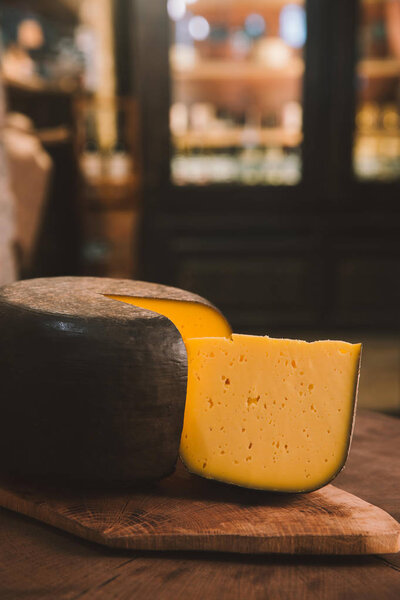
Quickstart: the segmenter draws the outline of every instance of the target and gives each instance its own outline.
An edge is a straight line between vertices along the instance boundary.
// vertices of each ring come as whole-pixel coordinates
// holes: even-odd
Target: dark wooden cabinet
[[[307,41],[304,54],[302,172],[301,182],[293,186],[216,184],[210,185],[175,185],[171,179],[170,164],[173,149],[169,128],[171,80],[168,56],[170,26],[164,0],[135,0],[133,6],[136,26],[134,55],[142,120],[145,212],[142,233],[142,277],[198,292],[214,302],[227,314],[236,330],[263,333],[302,330],[385,329],[400,330],[400,182],[395,180],[388,182],[362,181],[353,176],[352,157],[355,127],[357,39],[360,16],[359,1],[308,0],[306,4],[307,24]]]

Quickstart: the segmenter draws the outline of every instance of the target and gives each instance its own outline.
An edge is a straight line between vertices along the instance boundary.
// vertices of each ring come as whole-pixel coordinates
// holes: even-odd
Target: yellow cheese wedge
[[[246,487],[287,492],[311,491],[328,483],[343,467],[349,450],[356,399],[361,345],[335,341],[304,342],[234,334],[230,339],[204,338],[186,340],[189,369],[187,397],[180,451],[184,463],[191,472],[205,477]]]
[[[203,304],[199,302],[149,298],[117,295],[105,295],[109,298],[130,304],[153,311],[167,317],[172,321],[179,331],[184,341],[189,338],[206,337],[221,337],[230,336],[232,332],[229,324],[220,312],[211,305]]]

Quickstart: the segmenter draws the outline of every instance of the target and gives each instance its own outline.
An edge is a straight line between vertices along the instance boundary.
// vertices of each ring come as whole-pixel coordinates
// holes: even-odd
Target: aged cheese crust
[[[2,382],[0,432],[0,471],[4,474],[65,482],[83,482],[87,484],[129,485],[139,480],[157,480],[171,473],[176,465],[185,404],[187,376],[187,357],[184,342],[177,328],[169,319],[152,311],[117,302],[104,296],[108,294],[189,301],[212,307],[205,299],[182,290],[145,282],[99,278],[60,277],[22,281],[0,289],[0,377]]]

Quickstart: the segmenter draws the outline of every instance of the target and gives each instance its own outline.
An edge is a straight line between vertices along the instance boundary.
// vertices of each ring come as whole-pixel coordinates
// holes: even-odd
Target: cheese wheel
[[[186,340],[189,368],[187,398],[181,446],[181,457],[190,471],[201,476],[245,487],[284,492],[310,491],[321,487],[334,478],[344,465],[348,454],[352,430],[358,385],[361,345],[337,341],[321,341],[310,343],[302,341],[234,334],[230,339],[206,338]]]
[[[135,297],[193,307],[212,315],[217,323],[227,323],[220,313],[205,300],[196,295],[178,289],[143,282],[95,278],[62,277],[21,281],[0,289],[0,378],[1,382],[0,457],[0,472],[16,476],[42,478],[51,481],[128,485],[139,480],[157,480],[171,473],[176,463],[185,407],[187,374],[187,354],[181,334],[171,320],[158,312],[116,301],[113,297]],[[189,326],[192,308],[186,308],[177,322],[180,327]]]

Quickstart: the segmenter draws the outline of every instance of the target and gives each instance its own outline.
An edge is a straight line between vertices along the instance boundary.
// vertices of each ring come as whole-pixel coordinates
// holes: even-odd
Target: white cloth
[[[20,269],[29,270],[33,258],[45,206],[52,164],[50,157],[44,149],[40,141],[33,132],[33,124],[23,129],[15,128],[16,116],[23,120],[28,120],[28,126],[31,122],[22,115],[8,115],[3,137],[4,146],[8,160],[8,174],[11,188],[15,202],[15,216],[16,236],[18,243],[18,255]]]
[[[5,107],[3,88],[0,80],[0,285],[4,285],[13,281],[17,278],[16,258],[14,248],[15,235],[14,198],[9,184],[8,169],[3,139],[4,129]]]

